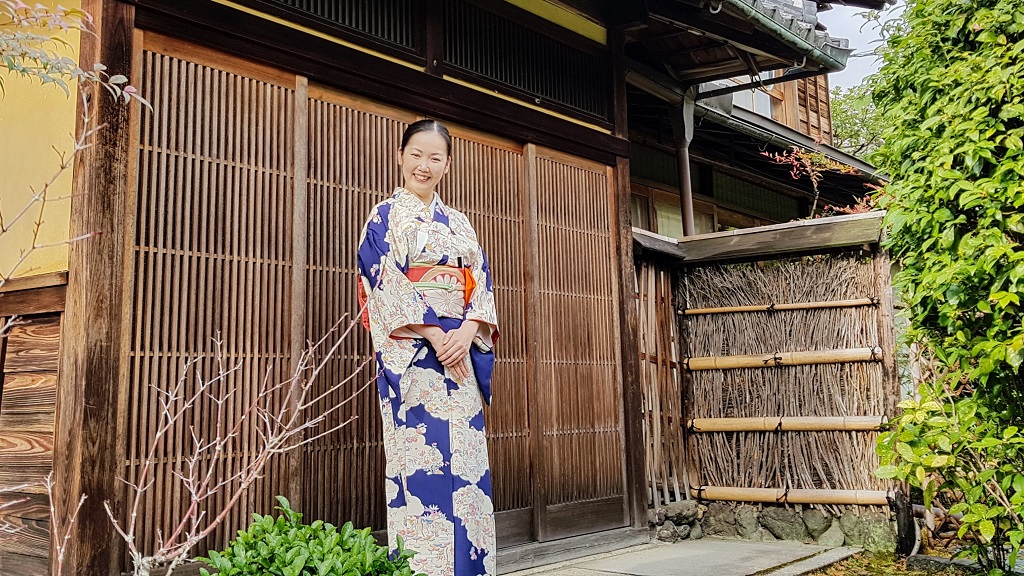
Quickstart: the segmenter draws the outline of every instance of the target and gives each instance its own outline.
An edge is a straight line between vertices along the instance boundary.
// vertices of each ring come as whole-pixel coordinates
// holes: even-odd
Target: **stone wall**
[[[790,540],[828,546],[857,546],[873,552],[893,552],[896,545],[896,530],[894,521],[887,512],[873,507],[847,508],[839,518],[820,509],[807,506],[763,504],[759,505],[736,503],[684,501],[648,510],[648,522],[656,529],[658,540],[672,542],[709,536],[763,541]]]

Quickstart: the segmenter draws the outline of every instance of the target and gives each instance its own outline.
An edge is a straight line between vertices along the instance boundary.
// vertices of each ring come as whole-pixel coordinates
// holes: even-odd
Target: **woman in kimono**
[[[443,203],[434,189],[451,166],[451,138],[445,126],[431,119],[411,124],[404,134],[398,156],[405,185],[372,209],[362,234],[358,254],[363,320],[371,332],[378,371],[377,381],[384,427],[389,542],[394,550],[399,536],[415,555],[411,562],[413,571],[433,576],[475,576],[495,574],[495,535],[489,466],[484,429],[483,402],[491,403],[490,381],[495,358],[491,349],[498,334],[492,283],[487,263],[467,216]]]

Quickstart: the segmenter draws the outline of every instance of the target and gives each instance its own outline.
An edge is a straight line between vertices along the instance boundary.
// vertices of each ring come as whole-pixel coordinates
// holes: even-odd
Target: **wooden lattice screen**
[[[160,414],[156,389],[174,384],[186,359],[195,358],[205,374],[212,372],[213,339],[219,336],[227,361],[244,365],[227,383],[251,396],[263,377],[284,380],[305,341],[318,339],[344,315],[357,311],[355,257],[358,235],[371,206],[393,191],[401,176],[394,158],[403,128],[417,115],[318,86],[309,86],[304,78],[145,32],[141,87],[155,111],[141,115],[133,274],[129,274],[131,344],[126,356],[129,397],[126,480],[135,481]],[[527,144],[519,144],[454,126],[454,164],[439,193],[471,218],[491,261],[502,328],[494,384],[495,403],[486,413],[500,546],[587,532],[626,524],[617,308],[609,168]],[[308,517],[381,528],[385,525],[380,414],[374,385],[357,392],[374,374],[367,366],[351,389],[322,399],[326,408],[356,394],[327,426],[357,416],[351,424],[306,446],[296,458],[279,458],[222,527],[199,547],[221,546],[257,512],[271,513],[276,495],[302,485],[301,511]],[[149,548],[158,530],[166,534],[187,504],[172,475],[191,451],[190,426],[207,435],[217,407],[207,401],[191,421],[175,427],[157,446],[157,475],[138,518]],[[351,373],[371,354],[368,335],[359,330],[345,342],[322,376],[323,387]],[[233,462],[243,458],[257,441],[251,429],[233,449]],[[224,407],[238,414],[241,404]]]
[[[538,323],[541,328],[539,394],[544,400],[541,422],[543,427],[544,479],[548,501],[547,520],[551,525],[551,535],[574,531],[581,522],[596,526],[625,524],[623,458],[620,411],[612,408],[621,404],[620,369],[615,352],[620,345],[616,310],[618,298],[611,236],[608,170],[604,167],[539,150],[536,167],[540,257],[538,279],[540,299]],[[591,503],[583,510],[578,506],[559,506],[584,501]]]
[[[203,397],[197,403],[194,422],[182,422],[157,442],[153,488],[147,492],[140,513],[148,529],[142,531],[144,549],[152,550],[156,533],[171,534],[188,500],[174,474],[193,448],[188,425],[211,439],[219,408],[235,418],[252,399],[265,376],[281,381],[289,370],[292,245],[291,241],[292,115],[295,91],[270,78],[249,77],[148,50],[143,54],[142,83],[144,95],[154,106],[142,123],[138,177],[130,349],[128,353],[129,429],[138,433],[127,436],[127,481],[138,482],[153,432],[164,418],[159,390],[170,390],[180,378],[215,374],[213,341],[218,340],[227,365],[241,364],[221,385],[240,389],[239,403],[221,407]],[[269,511],[287,476],[278,460],[211,539],[224,543],[237,528],[246,524],[251,510]],[[255,426],[244,432],[220,475],[234,474],[247,446],[256,442]],[[191,375],[183,374],[184,359],[201,359]],[[210,501],[209,508],[218,510],[223,501]]]

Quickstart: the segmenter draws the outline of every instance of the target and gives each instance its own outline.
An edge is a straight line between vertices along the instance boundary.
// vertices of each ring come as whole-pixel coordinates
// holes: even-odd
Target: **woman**
[[[491,350],[498,333],[492,285],[487,263],[468,218],[443,203],[434,190],[451,165],[451,138],[445,126],[433,120],[420,120],[407,128],[398,151],[404,186],[372,210],[363,231],[358,256],[364,322],[371,331],[379,373],[377,379],[384,425],[389,540],[394,550],[400,535],[406,547],[417,552],[411,563],[414,571],[433,576],[474,576],[495,574],[495,537],[482,402],[490,402],[490,381],[495,359]]]

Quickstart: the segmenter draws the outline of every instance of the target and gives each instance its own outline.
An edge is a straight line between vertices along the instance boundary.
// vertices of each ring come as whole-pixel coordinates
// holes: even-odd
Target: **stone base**
[[[819,509],[808,506],[718,502],[698,503],[694,501],[686,501],[650,510],[648,515],[658,530],[658,538],[665,541],[699,538],[703,535],[761,541],[779,539],[835,547],[846,545],[861,547],[870,552],[894,552],[896,547],[896,529],[893,519],[885,512],[868,508],[861,510],[851,509],[840,518],[835,518]]]

